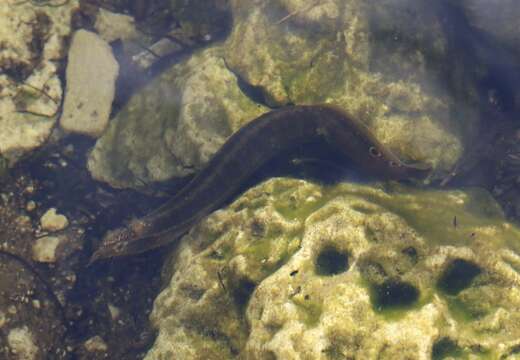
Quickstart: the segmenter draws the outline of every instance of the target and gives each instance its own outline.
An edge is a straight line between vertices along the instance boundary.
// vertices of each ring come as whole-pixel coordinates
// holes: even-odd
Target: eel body
[[[222,206],[258,168],[280,153],[296,146],[319,140],[326,142],[356,163],[361,171],[383,179],[422,179],[430,173],[430,166],[408,164],[404,163],[375,139],[368,129],[362,123],[351,118],[339,109],[328,105],[312,105],[310,106],[294,106],[268,112],[253,120],[232,135],[202,170],[183,188],[172,198],[159,208],[142,218],[133,220],[125,227],[109,231],[105,236],[100,246],[91,258],[91,262],[100,259],[141,253],[174,241],[185,233],[195,224],[208,214]]]

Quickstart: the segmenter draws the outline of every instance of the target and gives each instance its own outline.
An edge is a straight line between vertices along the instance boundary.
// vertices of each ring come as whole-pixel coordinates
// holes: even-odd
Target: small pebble
[[[50,208],[42,217],[40,220],[41,225],[43,230],[52,231],[57,231],[65,229],[69,223],[67,218],[63,215],[56,213],[56,208]]]
[[[31,200],[32,201],[28,201],[26,205],[26,210],[30,212],[34,210],[36,208],[36,204],[35,202]]]
[[[54,263],[57,259],[56,255],[56,251],[61,241],[60,237],[50,236],[45,236],[36,240],[32,248],[32,259],[38,262],[49,263]]]
[[[108,347],[104,341],[100,336],[95,336],[85,341],[84,345],[85,349],[89,352],[106,352],[108,349]]]
[[[120,315],[121,311],[119,308],[114,305],[109,303],[108,305],[108,309],[110,313],[112,320],[116,320]]]

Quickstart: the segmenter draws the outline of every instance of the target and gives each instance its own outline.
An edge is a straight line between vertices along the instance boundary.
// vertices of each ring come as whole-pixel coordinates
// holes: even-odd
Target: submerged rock
[[[68,219],[63,215],[56,212],[56,208],[49,208],[43,215],[40,220],[41,226],[43,230],[48,231],[57,231],[65,229],[69,223]]]
[[[88,160],[88,166],[94,178],[108,182],[115,187],[142,186],[144,181],[162,181],[191,174],[202,167],[224,142],[229,135],[249,120],[256,117],[265,111],[265,107],[257,105],[240,91],[236,77],[227,70],[219,49],[208,49],[193,56],[185,62],[176,66],[165,72],[132,98],[127,105],[110,124],[106,133],[98,140]]]
[[[107,126],[115,93],[115,84],[118,73],[119,66],[108,43],[94,33],[79,29],[73,36],[69,52],[67,70],[67,89],[60,122],[61,127],[69,132],[79,133],[98,138],[105,130]]]
[[[65,1],[61,6],[34,6],[31,1],[0,1],[0,156],[8,160],[10,165],[14,164],[21,156],[43,144],[49,137],[54,126],[62,97],[62,85],[58,75],[58,63],[64,56],[65,40],[70,32],[70,23],[72,14],[77,8],[77,0]]]
[[[371,186],[345,183],[325,188],[305,181],[279,178],[270,180],[246,192],[227,208],[214,213],[190,232],[181,242],[165,271],[172,274],[170,282],[156,300],[151,319],[159,331],[156,343],[146,356],[147,360],[177,357],[184,359],[301,359],[365,358],[370,359],[427,359],[458,355],[498,357],[511,355],[520,345],[520,230],[505,221],[497,205],[486,192],[480,190],[454,191],[419,190],[392,184]]]
[[[462,65],[462,58],[454,56],[438,11],[439,6],[427,1],[374,1],[344,0],[322,1],[278,0],[273,2],[235,1],[233,30],[226,44],[226,60],[230,68],[248,83],[262,89],[266,102],[272,105],[330,102],[340,105],[354,117],[361,119],[374,131],[378,139],[404,157],[415,160],[428,160],[440,172],[449,169],[460,155],[465,138],[471,135],[478,120],[478,114],[471,108],[477,100],[472,92],[475,86],[471,79],[453,78],[451,73]]]
[[[98,141],[89,161],[89,167],[94,177],[117,187],[136,187],[145,183],[187,175],[199,169],[233,131],[274,105],[334,103],[367,124],[379,139],[404,159],[431,162],[439,176],[451,169],[461,154],[464,141],[474,135],[479,118],[477,114],[475,80],[469,75],[459,75],[465,65],[462,58],[455,56],[456,47],[450,46],[437,6],[428,1],[382,1],[337,0],[318,2],[279,0],[272,2],[248,1],[230,1],[233,18],[233,26],[229,36],[223,43],[195,54],[190,58],[175,65],[133,98],[115,120],[107,134]]]

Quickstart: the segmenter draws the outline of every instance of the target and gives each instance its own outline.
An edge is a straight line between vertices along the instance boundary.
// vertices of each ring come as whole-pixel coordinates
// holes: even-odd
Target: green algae
[[[300,237],[271,236],[260,239],[256,239],[249,244],[245,249],[240,249],[235,254],[240,254],[246,256],[247,259],[258,265],[258,273],[263,274],[259,276],[262,280],[264,278],[284,265],[294,252],[299,248],[301,241]],[[268,263],[264,263],[267,258],[271,259]],[[276,240],[276,246],[273,244]]]
[[[488,193],[483,190],[474,188],[465,190],[465,192],[455,191],[448,195],[439,190],[422,190],[395,183],[384,189],[380,187],[372,188],[362,187],[354,191],[350,186],[339,186],[326,190],[331,193],[325,196],[326,198],[346,194],[361,197],[382,207],[387,210],[400,216],[419,233],[426,237],[431,245],[453,245],[466,246],[471,245],[479,234],[479,229],[484,232],[493,231],[498,234],[490,244],[496,247],[507,246],[520,250],[520,231],[512,226],[497,227],[505,222],[503,214],[499,206]]]
[[[307,218],[311,214],[324,205],[325,205],[328,200],[327,198],[319,198],[307,202],[303,204],[297,204],[293,202],[289,201],[283,199],[275,205],[276,210],[283,216],[288,220],[303,219]]]
[[[442,338],[433,345],[432,352],[432,360],[440,360],[448,358],[454,357],[458,359],[463,359],[468,357],[466,356],[463,357],[464,354],[463,349],[458,346],[458,345],[448,338]]]
[[[454,359],[467,360],[490,360],[497,359],[496,355],[493,354],[493,352],[488,350],[481,347],[469,348],[471,347],[464,347],[458,344],[454,341],[448,337],[442,337],[433,344],[432,351],[432,360]]]
[[[219,211],[218,219],[205,222],[204,231],[191,231],[191,236],[209,236],[214,241],[202,257],[196,258],[203,270],[189,276],[208,288],[185,322],[203,324],[208,334],[232,334],[229,323],[241,324],[243,338],[233,343],[238,356],[255,353],[254,347],[278,341],[292,341],[296,353],[303,345],[310,354],[317,344],[308,347],[299,338],[313,339],[312,332],[330,334],[329,347],[318,350],[338,359],[374,351],[383,358],[400,355],[413,359],[428,340],[431,345],[431,356],[436,359],[492,359],[511,350],[487,351],[497,341],[510,341],[518,329],[515,311],[515,295],[501,273],[489,270],[494,261],[484,261],[489,255],[473,242],[490,237],[483,248],[493,254],[508,231],[517,231],[514,226],[506,226],[497,209],[485,194],[468,192],[419,190],[401,185],[371,185],[346,184],[324,187],[303,181],[279,178],[270,180],[246,192],[226,209]],[[473,241],[434,240],[440,234],[450,234],[462,230],[478,233]],[[433,235],[421,232],[431,227],[439,226],[445,218],[450,223]],[[437,205],[445,212],[458,212],[456,226],[449,214],[440,220]],[[215,320],[230,311],[238,316],[226,324]],[[221,300],[213,304],[206,304],[212,290]],[[208,336],[206,340],[216,342],[229,350],[225,340]],[[479,218],[496,219],[482,227]],[[189,273],[191,264],[188,260],[183,271]],[[420,231],[410,224],[424,224]],[[402,337],[396,342],[394,337],[402,332]],[[492,318],[502,316],[496,325]],[[449,334],[444,341],[438,334]],[[452,334],[454,326],[461,331]],[[189,291],[182,294],[190,299]]]
[[[470,311],[466,305],[459,298],[451,296],[446,296],[445,299],[448,305],[448,310],[455,320],[464,323],[468,323],[478,319],[478,317]]]
[[[304,324],[308,327],[315,327],[318,323],[320,319],[321,315],[323,311],[323,305],[320,301],[311,300],[310,296],[306,295],[302,296],[293,296],[292,301],[297,307],[300,318]]]

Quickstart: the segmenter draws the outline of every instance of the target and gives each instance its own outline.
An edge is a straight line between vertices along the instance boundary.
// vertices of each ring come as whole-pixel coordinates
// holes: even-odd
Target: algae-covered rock
[[[475,85],[471,79],[452,78],[451,72],[462,66],[462,57],[454,56],[439,15],[438,6],[431,2],[414,0],[396,1],[337,0],[327,1],[281,0],[266,2],[250,1],[234,1],[234,27],[226,46],[226,60],[230,68],[252,85],[261,88],[268,103],[275,105],[328,102],[337,104],[369,125],[379,139],[402,156],[417,160],[427,159],[440,171],[449,169],[460,155],[463,141],[472,134],[478,119],[477,113],[470,109],[476,104]]]
[[[229,1],[225,0],[170,0],[170,10],[179,23],[186,35],[192,38],[204,38],[217,36],[228,30],[231,15],[229,7]]]
[[[94,177],[108,182],[117,187],[136,186],[149,181],[163,180],[186,175],[201,167],[232,132],[270,107],[294,104],[334,103],[369,126],[377,138],[404,159],[429,162],[436,170],[434,178],[450,170],[461,154],[464,142],[474,135],[478,121],[475,84],[472,74],[457,75],[458,70],[464,69],[463,57],[454,56],[455,47],[450,45],[436,5],[427,0],[389,1],[341,0],[319,1],[279,0],[267,1],[230,1],[229,6],[233,14],[233,26],[227,39],[174,66],[132,99],[128,105],[117,117],[108,133],[98,142],[88,164]],[[172,1],[181,15],[190,9],[185,1]]]
[[[261,114],[266,109],[256,104],[240,92],[235,75],[227,70],[219,49],[210,49],[198,53],[183,63],[172,68],[153,81],[141,92],[133,96],[124,110],[120,112],[112,122],[104,136],[98,141],[89,158],[88,165],[93,176],[99,180],[105,181],[116,187],[140,186],[145,181],[160,181],[188,175],[201,168],[218,149],[229,135],[249,120]]]
[[[217,211],[193,229],[181,242],[164,271],[172,274],[169,284],[155,301],[152,322],[160,330],[156,343],[147,355],[146,360],[177,358],[186,359],[440,359],[455,356],[470,358],[504,358],[516,352],[520,345],[520,230],[505,221],[497,204],[483,190],[451,191],[420,190],[392,184],[371,186],[347,183],[326,187],[299,180],[277,178],[249,190],[225,209]]]

